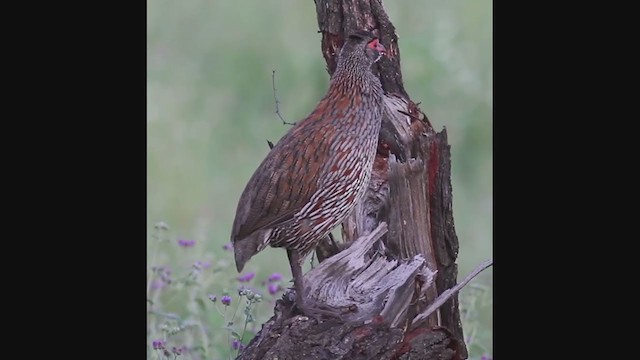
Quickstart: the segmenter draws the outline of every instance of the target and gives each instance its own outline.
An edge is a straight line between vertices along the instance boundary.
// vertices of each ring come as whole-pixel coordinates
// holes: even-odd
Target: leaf
[[[232,335],[233,336],[238,339],[241,339],[241,336],[233,329],[228,327],[224,327],[225,330],[229,331]]]

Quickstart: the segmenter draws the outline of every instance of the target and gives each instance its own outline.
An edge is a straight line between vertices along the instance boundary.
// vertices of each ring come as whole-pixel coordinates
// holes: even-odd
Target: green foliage
[[[282,0],[258,1],[181,0],[148,0],[147,5],[147,177],[147,204],[149,285],[148,345],[151,359],[163,352],[152,349],[152,340],[162,338],[177,346],[185,344],[191,347],[190,357],[200,352],[208,359],[225,359],[231,354],[229,339],[235,336],[223,329],[227,325],[220,299],[225,294],[234,297],[229,309],[243,307],[231,327],[247,344],[249,337],[243,335],[247,297],[238,298],[236,275],[232,254],[222,248],[228,240],[238,198],[248,178],[269,149],[266,140],[277,141],[287,129],[274,113],[271,74],[275,69],[280,110],[286,121],[294,122],[307,115],[326,90],[328,78],[321,52],[314,2]],[[405,0],[384,3],[399,36],[403,77],[406,90],[428,116],[436,129],[447,128],[452,155],[452,180],[456,231],[460,240],[459,273],[462,278],[480,262],[492,256],[492,0]],[[472,315],[465,319],[465,335],[474,334],[473,357],[492,352],[492,307],[476,304]],[[268,248],[247,263],[247,270],[258,274],[252,283],[257,284],[267,275],[278,271],[290,278],[286,254],[281,250]],[[251,304],[253,321],[247,324],[249,334],[271,315],[270,300]],[[472,282],[490,289],[482,294],[484,304],[491,302],[491,272],[491,268]],[[161,289],[152,289],[153,281],[164,277],[173,281]],[[184,248],[175,242],[180,238],[196,240],[194,247]],[[479,298],[471,289],[463,289],[461,303],[466,297]],[[170,229],[154,225],[160,219],[172,225]],[[194,267],[197,261],[211,263],[207,269]],[[216,304],[206,297],[211,293],[218,297]],[[263,299],[272,298],[262,286]],[[183,353],[177,357],[191,358]]]

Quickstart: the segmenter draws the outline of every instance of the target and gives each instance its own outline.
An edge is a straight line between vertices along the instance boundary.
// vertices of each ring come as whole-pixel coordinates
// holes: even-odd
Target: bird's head
[[[378,61],[384,55],[386,55],[386,51],[385,47],[381,44],[377,38],[375,38],[368,42],[366,46],[365,52],[368,58],[373,59],[374,63]]]
[[[380,42],[377,36],[370,32],[366,31],[356,31],[348,36],[345,43],[344,48],[356,52],[361,51],[371,63],[377,62],[384,55],[386,55],[386,49]]]

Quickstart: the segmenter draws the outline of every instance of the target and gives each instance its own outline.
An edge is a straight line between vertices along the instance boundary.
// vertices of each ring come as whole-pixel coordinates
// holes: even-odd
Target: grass
[[[286,121],[294,122],[307,115],[326,90],[328,79],[321,53],[313,1],[277,1],[148,0],[147,155],[148,292],[149,304],[147,343],[149,358],[164,358],[164,350],[153,349],[153,340],[164,340],[170,358],[228,359],[233,353],[234,330],[246,342],[272,312],[274,295],[268,292],[268,276],[279,272],[287,281],[290,277],[286,254],[280,249],[266,249],[252,259],[243,274],[236,274],[231,252],[225,250],[238,198],[248,178],[269,149],[266,140],[277,141],[287,129],[276,115],[271,86],[271,72],[276,69],[276,82],[281,112]],[[462,278],[480,262],[492,256],[492,0],[470,0],[434,1],[404,0],[400,2],[385,2],[386,9],[398,32],[405,88],[438,130],[446,126],[452,153],[452,181],[456,230],[460,240],[459,273]],[[473,359],[492,353],[492,269],[488,269],[460,293],[465,333]],[[250,304],[251,321],[245,328],[247,295],[238,296],[238,286],[249,286],[263,298]],[[241,283],[236,278],[254,272],[255,278]],[[221,305],[223,295],[232,296],[231,306]],[[193,246],[180,246],[178,240],[193,240]],[[209,295],[216,295],[216,302],[209,301]],[[285,286],[284,279],[273,283]]]

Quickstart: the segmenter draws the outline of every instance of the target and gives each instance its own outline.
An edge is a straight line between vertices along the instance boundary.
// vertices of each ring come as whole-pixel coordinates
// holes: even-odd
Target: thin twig
[[[295,125],[295,123],[289,123],[284,120],[279,110],[279,105],[280,101],[278,99],[276,94],[275,81],[275,70],[272,70],[272,85],[273,93],[275,104],[275,114],[280,118],[283,123],[283,125]]]
[[[493,264],[493,260],[490,259],[485,261],[478,266],[460,283],[456,285],[452,288],[446,290],[436,298],[436,300],[425,310],[419,315],[414,318],[411,325],[415,326],[419,322],[425,319],[434,312],[455,294],[459,291],[481,272]]]

